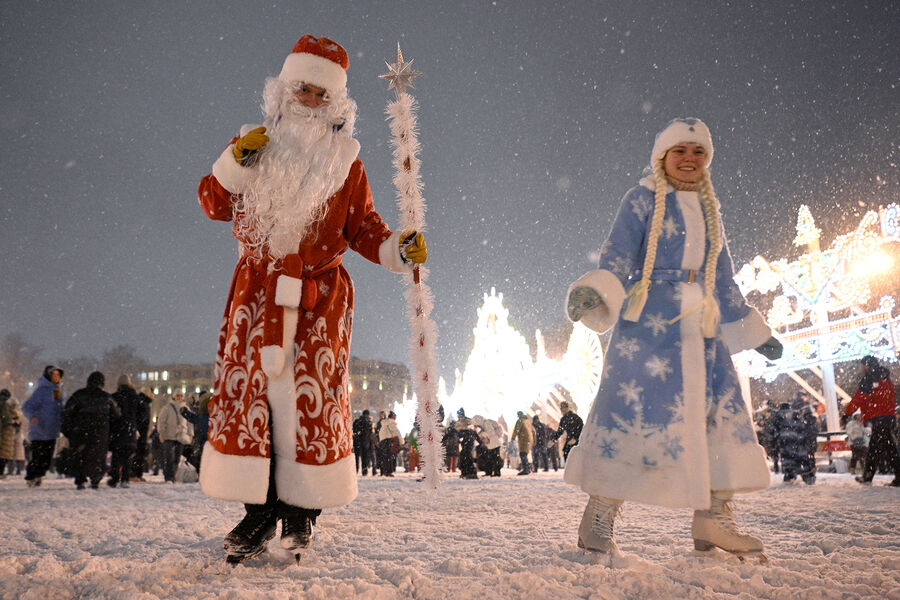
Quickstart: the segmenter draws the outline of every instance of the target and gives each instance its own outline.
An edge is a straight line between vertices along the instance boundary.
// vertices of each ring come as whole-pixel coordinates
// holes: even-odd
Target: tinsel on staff
[[[410,357],[412,364],[413,390],[417,397],[416,419],[419,429],[419,451],[422,459],[424,480],[431,488],[436,488],[442,478],[443,452],[437,417],[439,405],[437,398],[437,364],[435,356],[437,329],[430,316],[433,305],[433,296],[427,284],[428,268],[423,265],[415,265],[412,273],[408,275],[407,304],[411,330]],[[380,77],[390,82],[388,90],[395,89],[396,99],[388,104],[386,111],[391,128],[395,173],[393,179],[397,192],[398,205],[400,209],[400,232],[425,231],[425,202],[422,196],[422,184],[419,172],[420,162],[417,157],[420,147],[417,137],[416,100],[404,90],[408,87],[413,88],[412,78],[420,74],[411,68],[412,60],[405,63],[398,43],[396,64],[385,63],[390,71]]]

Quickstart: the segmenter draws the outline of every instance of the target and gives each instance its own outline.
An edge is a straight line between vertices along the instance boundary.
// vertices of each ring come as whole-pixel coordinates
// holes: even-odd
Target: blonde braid
[[[722,248],[721,226],[717,207],[718,203],[708,170],[704,169],[700,182],[700,192],[706,225],[707,239],[709,246],[705,267],[704,282],[704,293],[702,319],[702,332],[705,338],[715,337],[720,317],[719,307],[715,297],[715,286],[716,270],[719,254]]]
[[[635,323],[639,318],[647,300],[650,284],[650,278],[655,262],[659,238],[661,234],[665,212],[665,199],[667,191],[667,184],[663,160],[659,160],[653,166],[655,181],[655,201],[651,227],[648,235],[646,252],[642,269],[642,278],[628,291],[628,304],[621,318]]]

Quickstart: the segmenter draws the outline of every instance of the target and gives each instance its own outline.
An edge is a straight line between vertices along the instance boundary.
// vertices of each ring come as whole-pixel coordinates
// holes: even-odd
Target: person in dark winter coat
[[[369,411],[366,408],[358,418],[354,420],[352,427],[354,453],[356,457],[356,469],[358,473],[361,467],[362,475],[367,475],[371,457],[371,453],[370,449],[372,444],[373,427]],[[374,464],[372,466],[374,475]]]
[[[151,408],[153,400],[153,392],[148,388],[142,388],[137,395],[139,400],[137,422],[137,436],[136,450],[132,458],[129,474],[131,480],[144,481],[143,475],[147,468],[147,462],[149,450],[149,446],[148,439],[151,421]]]
[[[774,428],[774,420],[778,408],[774,401],[770,399],[766,407],[760,416],[759,421],[758,439],[759,443],[764,449],[769,459],[773,461],[773,470],[776,474],[780,472],[780,461],[779,446]]]
[[[458,433],[460,446],[459,457],[460,477],[464,479],[478,479],[477,472],[477,468],[474,460],[475,446],[478,440],[478,435],[472,427],[471,421],[465,415],[463,408],[457,412],[458,418],[455,427]]]
[[[455,472],[458,465],[459,459],[460,445],[459,434],[455,426],[456,422],[451,422],[442,436],[442,444],[445,450],[445,461],[448,472]]]
[[[805,394],[800,392],[792,403],[783,402],[776,413],[773,422],[774,435],[778,442],[784,482],[793,482],[799,474],[806,484],[814,484],[816,471],[814,455],[818,425],[817,420],[810,407]]]
[[[566,440],[563,447],[563,458],[567,461],[570,450],[577,445],[580,437],[583,426],[583,420],[574,411],[570,409],[568,402],[564,401],[560,403],[560,409],[562,413],[558,428],[555,434],[557,440],[564,432],[566,435]]]
[[[62,381],[64,374],[63,370],[49,364],[44,370],[42,376],[38,381],[35,390],[23,406],[23,412],[29,421],[29,430],[28,434],[31,448],[31,458],[28,464],[25,479],[29,487],[39,486],[52,461],[60,431],[64,392]]]
[[[129,487],[129,467],[131,458],[136,451],[137,441],[138,422],[142,404],[132,384],[129,376],[122,374],[118,380],[118,390],[112,394],[112,398],[119,410],[119,415],[113,422],[110,439],[110,449],[112,453],[109,478],[107,483],[111,488],[119,485],[124,488]]]
[[[533,467],[535,472],[542,468],[546,473],[549,469],[547,443],[551,433],[547,426],[542,423],[538,415],[534,415],[532,419],[532,424],[535,434],[535,441],[532,447],[532,457]]]
[[[68,439],[71,452],[69,474],[74,476],[77,489],[84,489],[86,481],[90,480],[92,488],[97,489],[106,469],[106,458],[108,450],[111,420],[117,418],[119,413],[118,408],[103,388],[105,381],[103,374],[99,372],[93,372],[88,377],[86,387],[78,390],[70,397],[65,406],[62,422],[62,431]]]
[[[851,448],[851,457],[849,465],[849,469],[851,473],[855,473],[857,465],[859,465],[859,472],[863,473],[866,459],[870,430],[866,429],[862,424],[860,414],[857,412],[852,415],[846,427],[847,438]]]
[[[193,427],[193,436],[190,455],[187,459],[190,464],[194,466],[199,474],[203,450],[208,437],[209,423],[210,418],[209,416],[208,403],[211,398],[210,392],[205,392],[200,395],[197,403],[196,412],[192,411],[186,406],[181,407],[180,413]]]
[[[158,475],[160,470],[165,470],[163,445],[156,424],[155,424],[149,436],[150,467],[154,476]]]
[[[879,464],[885,460],[891,464],[894,472],[894,479],[889,485],[900,488],[900,455],[898,451],[896,435],[894,430],[896,405],[895,394],[888,369],[880,364],[874,356],[866,356],[861,361],[861,379],[856,393],[845,408],[845,415],[851,415],[857,410],[861,410],[863,425],[871,428],[871,432],[865,466],[862,476],[856,479],[864,484],[870,484]]]

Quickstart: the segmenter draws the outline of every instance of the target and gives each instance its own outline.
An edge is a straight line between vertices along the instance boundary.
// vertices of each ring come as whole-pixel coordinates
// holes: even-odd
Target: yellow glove
[[[269,142],[269,137],[265,134],[266,128],[261,126],[250,131],[235,142],[233,152],[236,161],[242,165],[247,165],[249,159],[265,146]]]
[[[401,257],[404,263],[411,261],[417,264],[425,263],[427,259],[427,246],[423,233],[413,231],[402,235],[401,234],[399,244]]]

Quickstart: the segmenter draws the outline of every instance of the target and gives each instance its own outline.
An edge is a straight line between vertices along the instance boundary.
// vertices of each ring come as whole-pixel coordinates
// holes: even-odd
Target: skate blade
[[[766,555],[761,552],[729,552],[738,558],[740,562],[744,562],[748,559],[756,558],[760,564],[768,564],[768,559]]]
[[[617,547],[612,547],[606,550],[596,549],[586,547],[580,536],[577,543],[577,547],[582,551],[582,555],[593,559],[598,564],[605,559],[607,560],[607,566],[611,568],[613,565],[613,560],[621,556],[621,553],[619,552]]]
[[[226,555],[226,563],[232,566],[236,566],[249,559],[255,558],[264,552],[266,548],[264,548],[257,551],[249,553],[243,554],[230,554]]]
[[[768,563],[767,557],[760,551],[732,551],[703,540],[694,540],[694,547],[696,551],[705,553],[710,552],[718,548],[727,553],[736,556],[741,562],[745,562],[747,558],[757,558],[760,563]]]

